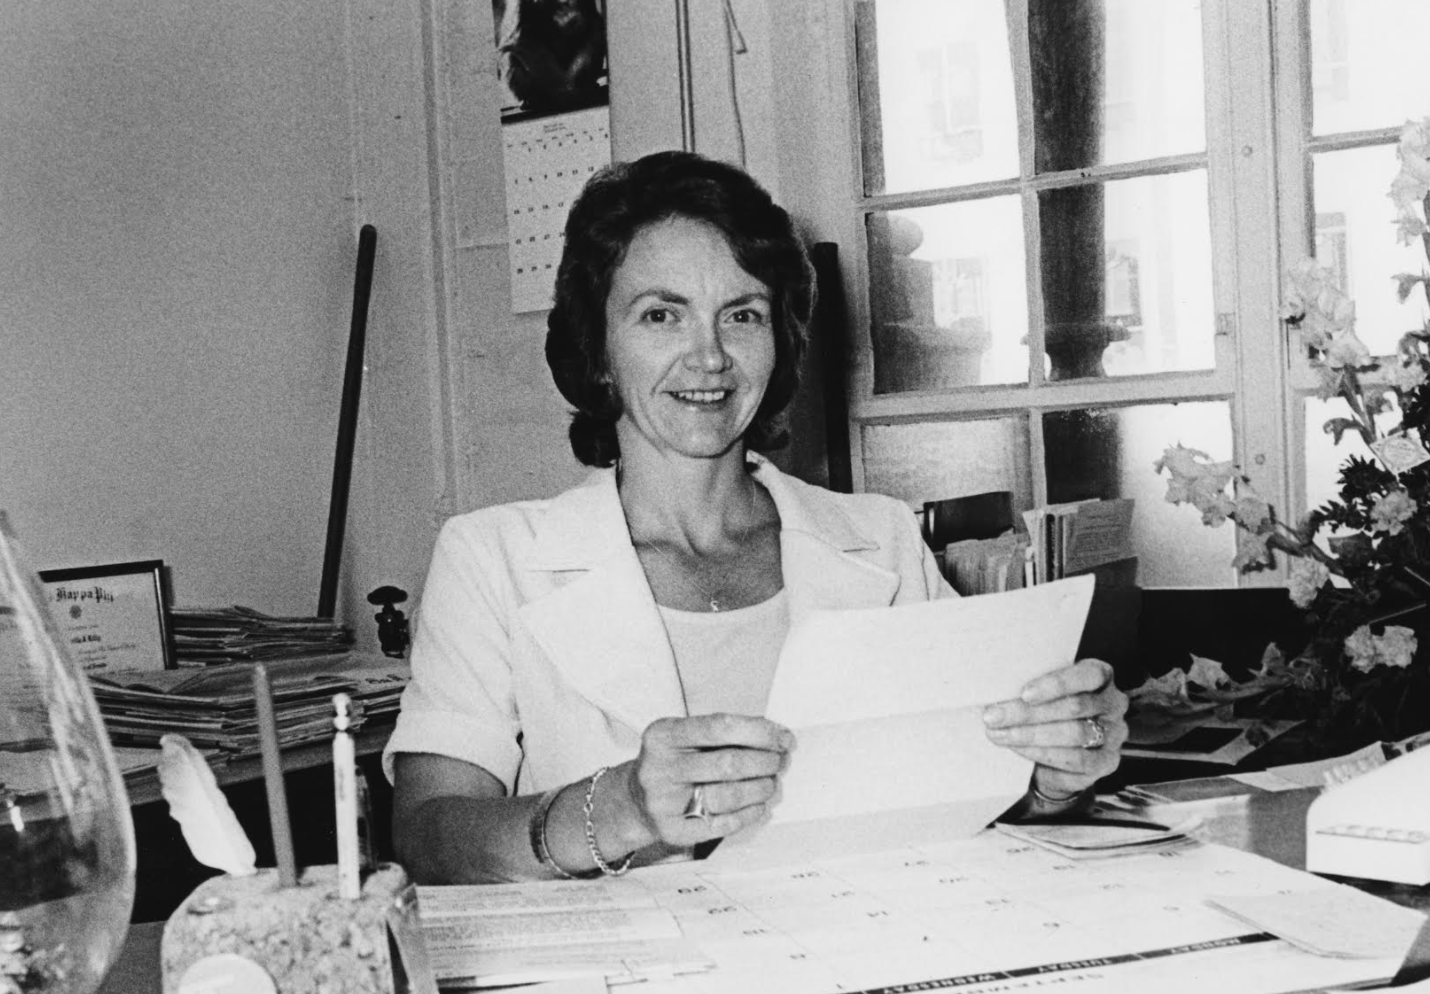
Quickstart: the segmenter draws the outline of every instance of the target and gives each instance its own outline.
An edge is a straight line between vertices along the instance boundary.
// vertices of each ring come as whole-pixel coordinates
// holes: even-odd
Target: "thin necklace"
[[[688,589],[697,591],[708,604],[711,612],[721,612],[722,607],[718,599],[718,591],[712,592],[707,589],[692,576],[688,576],[680,564],[663,550],[655,542],[647,542],[645,546],[653,551],[673,567],[677,578],[686,584]]]

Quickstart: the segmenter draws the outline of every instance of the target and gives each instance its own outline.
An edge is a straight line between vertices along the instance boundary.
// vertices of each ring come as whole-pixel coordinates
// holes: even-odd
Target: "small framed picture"
[[[39,571],[51,616],[65,640],[72,659],[89,674],[123,670],[164,670],[175,666],[167,605],[163,560],[148,560],[95,566]]]

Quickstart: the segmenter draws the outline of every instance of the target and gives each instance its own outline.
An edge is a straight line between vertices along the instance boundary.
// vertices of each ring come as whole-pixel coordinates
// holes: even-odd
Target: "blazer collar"
[[[632,544],[617,492],[614,469],[594,471],[584,483],[550,500],[538,529],[526,569],[570,575],[551,592],[524,605],[518,612],[527,629],[570,684],[598,706],[639,733],[656,718],[685,714],[684,700],[670,645],[647,581]],[[898,575],[855,554],[879,548],[839,504],[840,498],[783,474],[763,457],[749,454],[753,474],[772,496],[781,518],[781,551],[792,626],[812,610],[890,605],[899,585]]]

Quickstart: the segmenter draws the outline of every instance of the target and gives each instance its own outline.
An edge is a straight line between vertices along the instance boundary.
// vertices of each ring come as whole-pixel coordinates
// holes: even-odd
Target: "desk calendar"
[[[555,276],[562,250],[564,225],[569,208],[588,177],[610,161],[609,107],[603,106],[575,112],[502,124],[508,219],[508,238],[513,310],[514,314],[551,308]]]
[[[1279,994],[1355,985],[1392,977],[1404,954],[1315,955],[1225,910],[1222,906],[1271,901],[1334,907],[1348,888],[1239,850],[1208,844],[1105,858],[1072,859],[1001,833],[987,831],[971,839],[901,847],[830,859],[796,861],[756,870],[685,862],[639,869],[625,877],[595,881],[421,889],[424,929],[439,981],[481,977],[522,962],[537,972],[526,981],[579,975],[581,963],[623,983],[640,979],[639,994],[745,994],[753,990],[784,994],[885,994],[954,989],[990,994],[1053,987],[1078,994],[1206,994]],[[1412,936],[1424,916],[1378,900],[1393,914],[1410,916]]]

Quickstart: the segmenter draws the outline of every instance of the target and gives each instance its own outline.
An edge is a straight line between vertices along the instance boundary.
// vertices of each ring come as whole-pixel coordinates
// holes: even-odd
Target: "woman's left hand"
[[[1036,763],[1032,785],[1047,798],[1069,800],[1117,768],[1128,731],[1125,716],[1129,699],[1114,686],[1112,666],[1100,660],[1087,659],[1036,678],[1025,686],[1019,698],[987,706],[983,714],[989,739]]]

